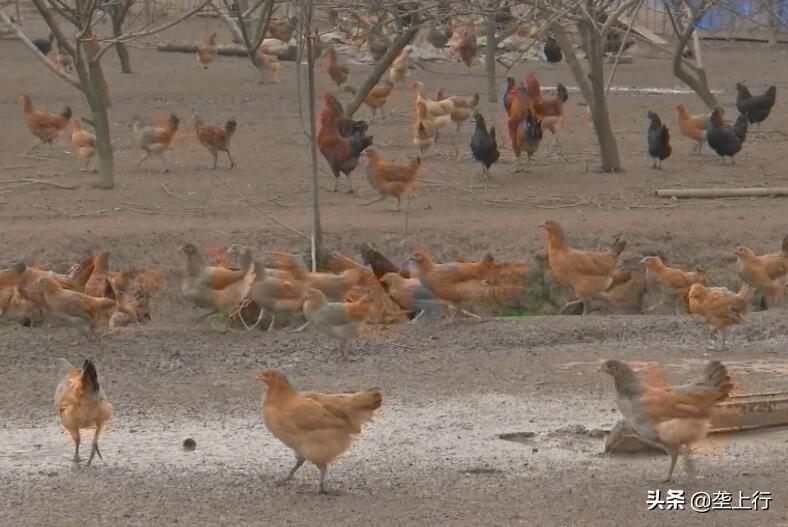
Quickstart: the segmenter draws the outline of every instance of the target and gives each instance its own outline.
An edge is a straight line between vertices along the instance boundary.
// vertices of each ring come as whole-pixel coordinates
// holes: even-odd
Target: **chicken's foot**
[[[326,488],[325,481],[327,473],[327,467],[319,467],[320,471],[320,493],[333,496],[338,496],[340,492],[333,490]]]
[[[303,331],[309,324],[308,320],[306,323],[294,330],[292,331],[295,333],[299,333]]]
[[[80,437],[79,430],[74,430],[76,431],[70,432],[74,443],[74,455],[72,459],[73,462],[78,464],[82,461],[79,455]]]
[[[668,452],[671,458],[671,462],[667,478],[662,483],[668,483],[672,481],[673,472],[678,458],[679,452],[678,448],[668,448]]]
[[[379,196],[379,197],[369,201],[360,204],[360,206],[368,206],[368,205],[382,201],[386,199],[386,195],[384,195]]]
[[[275,484],[278,486],[282,485],[288,482],[301,467],[304,463],[306,459],[296,455],[296,463],[294,467],[289,471],[288,475],[276,481]]]

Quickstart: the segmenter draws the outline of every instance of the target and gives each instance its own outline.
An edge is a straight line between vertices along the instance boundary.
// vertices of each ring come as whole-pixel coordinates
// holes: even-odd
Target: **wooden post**
[[[317,271],[317,261],[323,257],[322,231],[319,208],[318,164],[317,147],[316,112],[315,105],[315,83],[314,72],[315,66],[314,41],[318,37],[317,32],[312,30],[313,0],[306,0],[307,7],[306,11],[305,32],[307,59],[308,108],[309,112],[311,168],[312,220],[311,240],[312,270]]]
[[[496,69],[495,62],[495,54],[497,46],[497,41],[495,31],[494,11],[486,16],[486,36],[485,59],[485,64],[488,86],[488,102],[494,103],[497,102]]]

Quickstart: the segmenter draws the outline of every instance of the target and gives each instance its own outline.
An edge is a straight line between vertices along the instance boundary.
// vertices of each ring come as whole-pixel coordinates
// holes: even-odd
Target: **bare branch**
[[[73,57],[77,56],[74,48],[66,38],[58,23],[57,23],[52,15],[52,12],[44,4],[42,0],[32,0],[38,10],[44,19],[49,28],[55,36],[59,44],[67,53]]]
[[[0,19],[7,25],[13,29],[19,38],[26,47],[55,74],[70,85],[78,90],[83,91],[81,86],[76,78],[68,74],[49,60],[21,30],[10,20],[6,14],[0,11]]]

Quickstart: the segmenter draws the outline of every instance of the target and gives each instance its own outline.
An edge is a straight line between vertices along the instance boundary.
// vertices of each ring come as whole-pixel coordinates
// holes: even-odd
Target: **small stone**
[[[191,438],[188,438],[183,441],[183,449],[186,451],[193,451],[195,450],[197,445],[195,440]]]

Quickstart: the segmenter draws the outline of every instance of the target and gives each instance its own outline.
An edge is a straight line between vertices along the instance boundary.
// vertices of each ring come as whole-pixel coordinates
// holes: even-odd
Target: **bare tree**
[[[111,105],[109,91],[102,67],[101,60],[105,53],[118,44],[136,40],[165,30],[176,25],[204,8],[211,0],[206,0],[196,8],[173,20],[154,28],[117,34],[103,38],[95,34],[98,4],[95,0],[74,0],[72,5],[60,0],[32,0],[63,52],[72,58],[75,75],[64,71],[40,52],[23,31],[0,11],[0,18],[14,29],[21,41],[59,78],[82,93],[91,111],[91,122],[95,131],[95,145],[98,162],[98,180],[95,186],[110,190],[114,185],[114,160],[109,125],[108,109]],[[75,36],[73,40],[68,39],[64,28],[66,24],[73,25]]]
[[[598,141],[602,171],[608,172],[622,170],[619,151],[609,114],[606,95],[604,72],[604,56],[606,37],[622,15],[636,8],[640,0],[605,0],[594,2],[587,0],[580,0],[572,11],[566,11],[566,3],[542,4],[542,13],[546,16],[561,14],[560,18],[554,20],[549,26],[563,52],[575,80],[589,108],[593,125]],[[584,66],[574,50],[574,38],[579,39],[579,45],[585,56]],[[569,30],[574,29],[574,36]]]
[[[237,1],[232,3],[224,0],[224,10],[217,10],[232,32],[235,39],[243,44],[247,52],[252,65],[260,72],[261,76],[265,76],[265,66],[259,51],[268,29],[274,10],[274,0],[257,0],[247,10],[242,10],[242,6]]]
[[[714,2],[706,0],[694,6],[685,0],[679,0],[676,5],[665,2],[664,5],[673,30],[677,40],[674,47],[672,65],[674,75],[692,89],[702,99],[709,109],[719,107],[719,103],[709,88],[706,73],[703,65],[700,42],[695,27],[697,23]],[[685,50],[694,36],[694,46],[695,64],[684,59]]]

